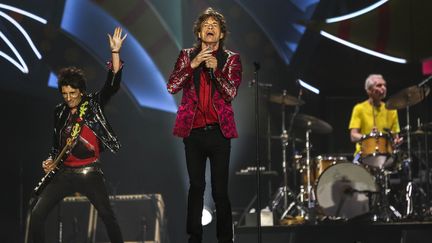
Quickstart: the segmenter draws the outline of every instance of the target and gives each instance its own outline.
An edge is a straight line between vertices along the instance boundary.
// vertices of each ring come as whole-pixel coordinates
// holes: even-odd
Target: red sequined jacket
[[[239,86],[241,82],[242,71],[242,67],[239,54],[228,50],[221,50],[217,52],[218,66],[214,73],[216,80],[214,81],[213,104],[218,116],[219,125],[225,138],[236,138],[238,135],[234,119],[234,115],[231,102],[235,98]],[[181,103],[178,109],[173,133],[177,136],[182,137],[188,137],[192,128],[194,118],[198,103],[197,86],[199,89],[199,78],[194,78],[194,70],[190,65],[192,58],[198,54],[199,50],[194,47],[189,49],[183,49],[180,53],[176,63],[174,69],[169,78],[167,89],[169,93],[174,94],[183,89],[183,94]]]

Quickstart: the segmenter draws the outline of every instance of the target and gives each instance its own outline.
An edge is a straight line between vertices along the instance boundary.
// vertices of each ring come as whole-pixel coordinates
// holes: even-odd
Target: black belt
[[[103,174],[100,163],[97,159],[97,161],[87,165],[76,167],[69,167],[67,166],[63,167],[63,171],[66,173],[83,174],[87,174],[91,172],[98,172],[102,174]]]
[[[219,129],[219,124],[215,123],[217,124],[209,124],[203,127],[195,128],[191,129],[194,131],[209,131]]]

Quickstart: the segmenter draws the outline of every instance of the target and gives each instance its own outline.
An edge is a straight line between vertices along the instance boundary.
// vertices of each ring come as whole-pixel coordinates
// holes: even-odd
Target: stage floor
[[[428,243],[432,242],[432,221],[411,221],[409,222],[398,222],[386,223],[376,222],[372,223],[342,222],[323,223],[312,225],[308,225],[304,224],[300,225],[282,226],[265,226],[261,228],[262,236],[262,243],[317,243],[321,242],[326,243],[415,243]],[[254,226],[240,226],[235,229],[236,235],[236,243],[251,243],[258,242],[258,229]]]

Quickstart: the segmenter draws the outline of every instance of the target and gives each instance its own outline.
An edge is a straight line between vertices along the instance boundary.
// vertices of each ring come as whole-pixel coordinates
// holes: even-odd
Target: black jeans
[[[108,235],[112,243],[123,243],[122,235],[118,224],[110,204],[108,194],[104,182],[104,177],[102,173],[98,171],[90,172],[86,174],[82,173],[76,173],[69,171],[60,171],[47,186],[42,192],[32,211],[30,225],[30,233],[34,243],[45,243],[45,232],[44,228],[46,219],[48,214],[54,207],[58,203],[65,197],[77,192],[85,195],[97,210],[99,215],[103,221],[107,230]]]
[[[232,215],[230,201],[228,195],[229,160],[230,154],[231,140],[224,137],[218,127],[210,130],[196,129],[192,130],[190,136],[184,139],[187,167],[190,183],[188,199],[187,224],[187,232],[190,236],[189,243],[202,243],[202,228],[201,221],[203,206],[203,201],[205,186],[205,172],[207,157],[210,161],[212,196],[215,203],[216,210],[217,232],[218,243],[231,243],[233,238],[232,219]]]

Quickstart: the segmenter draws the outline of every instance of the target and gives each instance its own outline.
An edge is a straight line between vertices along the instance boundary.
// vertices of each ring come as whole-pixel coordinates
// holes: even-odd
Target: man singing
[[[228,181],[231,138],[238,138],[231,101],[236,97],[238,88],[241,82],[242,68],[239,54],[225,49],[223,44],[228,32],[224,16],[211,8],[207,8],[197,19],[193,28],[196,39],[196,43],[193,48],[185,49],[181,51],[167,85],[168,92],[174,94],[183,89],[183,95],[178,111],[174,129],[174,135],[182,137],[184,142],[187,167],[190,182],[188,199],[187,220],[187,232],[189,236],[189,243],[202,243],[202,228],[201,221],[203,206],[203,199],[205,187],[205,172],[207,157],[210,161],[212,192],[212,196],[216,206],[217,228],[218,243],[233,243],[233,236],[231,207],[228,195]]]

